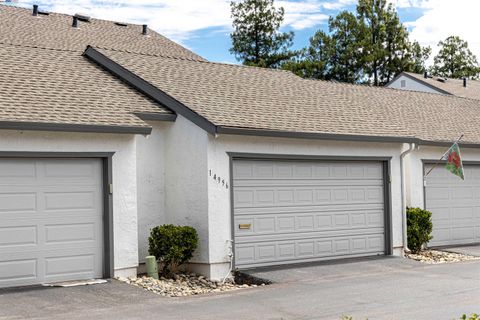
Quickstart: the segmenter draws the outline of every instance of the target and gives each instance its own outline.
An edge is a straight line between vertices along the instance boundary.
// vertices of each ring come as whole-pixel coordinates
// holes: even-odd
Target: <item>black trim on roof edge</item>
[[[112,133],[131,134],[150,134],[153,129],[150,127],[135,127],[100,125],[67,124],[65,123],[48,123],[28,122],[0,121],[0,129],[8,130],[49,131],[76,132]]]
[[[423,140],[419,139],[417,143],[420,145],[429,146],[448,147],[452,145],[454,141],[433,141]],[[461,141],[458,143],[460,147],[465,148],[480,148],[480,143],[462,143]]]
[[[435,86],[422,80],[412,76],[407,73],[403,72],[402,72],[395,77],[389,82],[385,85],[385,87],[389,87],[392,83],[402,76],[404,76],[422,84],[442,94],[450,95],[454,95],[453,94],[449,92]],[[398,90],[402,90],[408,91],[406,90],[404,89],[400,89]],[[412,90],[407,90],[409,91],[411,91]]]
[[[151,121],[167,121],[172,122],[176,120],[177,115],[175,114],[164,114],[150,113],[146,113],[142,112],[140,113],[134,113],[136,116],[142,120],[146,121],[150,120]]]
[[[206,131],[212,134],[216,134],[216,126],[212,123],[177,100],[158,88],[104,55],[91,46],[89,44],[83,54],[83,55],[100,66],[145,95],[164,106],[183,116]]]
[[[260,136],[277,137],[292,138],[315,139],[333,140],[354,141],[377,142],[388,142],[411,143],[417,143],[418,139],[411,137],[402,137],[380,136],[354,135],[340,134],[318,133],[293,132],[285,131],[261,130],[244,128],[224,127],[218,127],[216,131],[220,134],[247,135]]]

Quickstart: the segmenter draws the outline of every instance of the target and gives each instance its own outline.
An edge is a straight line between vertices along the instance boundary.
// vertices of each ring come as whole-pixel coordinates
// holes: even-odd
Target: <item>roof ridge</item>
[[[193,58],[178,57],[159,54],[155,54],[139,52],[131,52],[124,50],[120,50],[112,48],[108,48],[99,46],[92,46],[91,47],[110,51],[114,51],[145,56],[165,58],[169,59],[178,60],[182,60],[210,64],[227,66],[232,67],[244,68],[249,69],[258,69],[264,71],[278,72],[291,74],[298,77],[292,72],[288,70],[278,69],[267,68],[254,66],[250,66],[238,64],[218,62],[206,60],[193,59]]]
[[[0,3],[0,6],[12,8],[25,10],[29,11],[32,9],[29,7],[23,6],[22,7],[20,3],[9,3],[11,4],[4,3]],[[68,17],[73,17],[74,15],[66,13],[64,13],[53,11],[45,11],[51,14],[58,15]],[[117,21],[104,19],[94,18],[96,17],[91,17],[91,19],[99,21],[108,22],[114,22],[112,23],[119,22],[125,22],[123,21]],[[128,22],[128,24],[137,26],[141,26],[142,24]],[[41,9],[40,6],[39,9]]]
[[[131,54],[146,56],[160,57],[165,58],[177,60],[184,60],[196,62],[207,62],[209,61],[199,59],[180,57],[171,55],[157,54],[151,54],[140,52],[136,52],[127,50],[123,50],[112,48],[101,46],[94,45],[90,45],[91,47],[104,50],[110,51],[121,52]]]
[[[55,51],[70,52],[74,52],[81,53],[84,51],[80,50],[67,49],[55,48],[38,46],[34,46],[22,44],[15,43],[3,41],[4,40],[0,40],[0,45],[5,45],[17,47],[26,48],[38,49]]]
[[[44,46],[38,46],[22,44],[0,40],[0,45],[6,45],[19,47],[26,48],[38,49],[47,50],[67,52],[71,52],[84,53],[85,49],[80,50],[70,49],[55,48]],[[149,55],[139,52],[135,52],[127,50],[123,50],[105,47],[90,45],[91,47],[110,51],[114,51],[126,53],[130,54]],[[183,60],[188,60],[198,62],[204,62],[203,60],[199,60],[191,58],[183,58],[165,55],[158,55],[159,57],[163,57],[172,59]]]
[[[199,60],[201,59],[206,60],[206,59],[189,49],[179,45],[179,44],[153,29],[147,26],[148,30],[157,37],[159,37],[166,41],[181,47],[186,51],[190,52],[193,56],[198,56]],[[94,17],[91,17],[91,20],[98,22],[107,24],[114,23],[125,23],[129,25],[137,27],[141,27],[143,25],[140,23],[135,23],[123,21],[119,21],[103,19],[98,18]],[[31,13],[31,8],[23,7],[17,3],[11,4],[0,3],[0,10],[2,6],[6,8],[12,8],[22,10]],[[63,13],[52,11],[47,11],[49,15],[60,16],[66,18],[70,18],[74,16],[74,14]],[[84,49],[77,51],[82,52]],[[47,49],[49,47],[43,47]],[[75,49],[71,51],[76,51]],[[117,51],[122,51],[121,49]],[[108,49],[110,48],[105,48]],[[127,52],[129,51],[124,51]]]

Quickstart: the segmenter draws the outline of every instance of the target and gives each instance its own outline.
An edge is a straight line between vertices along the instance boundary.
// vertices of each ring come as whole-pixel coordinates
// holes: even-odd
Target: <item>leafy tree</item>
[[[231,12],[233,20],[234,31],[231,33],[232,45],[230,52],[234,54],[239,61],[246,65],[270,68],[276,68],[282,63],[292,58],[296,53],[289,50],[293,43],[294,32],[279,32],[279,29],[284,19],[284,8],[275,8],[274,4],[274,0],[244,0],[237,2],[231,1]]]
[[[432,70],[433,73],[439,76],[454,78],[460,78],[464,77],[473,78],[477,78],[480,71],[476,56],[472,53],[468,47],[468,43],[457,36],[449,36],[444,41],[440,41],[438,45],[440,49],[439,53],[434,58],[434,64]]]

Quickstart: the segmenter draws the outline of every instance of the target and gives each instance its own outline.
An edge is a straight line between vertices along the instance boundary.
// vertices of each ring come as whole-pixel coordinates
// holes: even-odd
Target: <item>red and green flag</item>
[[[445,154],[443,158],[443,159],[447,161],[446,165],[446,169],[450,171],[450,172],[464,180],[464,173],[462,161],[459,147],[457,142],[455,142]]]

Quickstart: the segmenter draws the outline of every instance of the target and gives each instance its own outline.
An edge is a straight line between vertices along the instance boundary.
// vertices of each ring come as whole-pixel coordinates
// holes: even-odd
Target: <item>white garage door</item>
[[[470,244],[480,242],[480,165],[464,165],[465,179],[464,181],[452,174],[441,166],[434,169],[427,177],[425,192],[426,209],[432,212],[432,216],[433,230],[432,234],[433,238],[428,245],[432,247],[463,244]],[[425,165],[425,172],[428,172],[433,165]]]
[[[103,277],[102,164],[100,159],[0,159],[0,287],[28,285],[67,280]]]
[[[233,164],[234,222],[235,244],[235,265],[240,268],[276,265],[290,263],[385,254],[384,191],[383,162],[354,162],[235,160]]]

